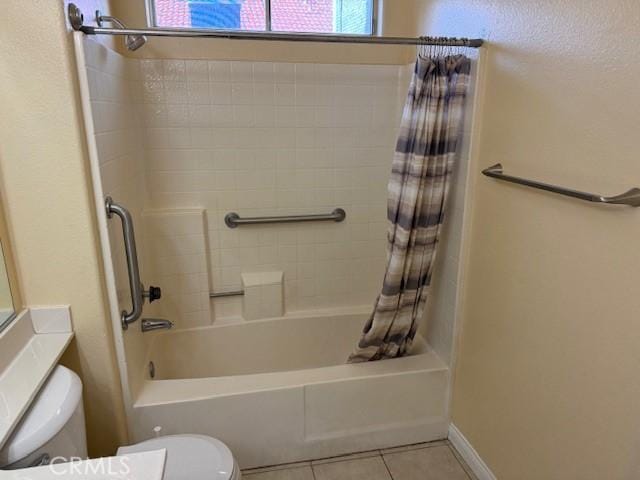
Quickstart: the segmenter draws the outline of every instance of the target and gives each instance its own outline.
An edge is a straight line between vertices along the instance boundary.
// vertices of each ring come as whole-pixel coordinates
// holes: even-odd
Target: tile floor
[[[243,480],[477,480],[472,472],[448,441],[439,441],[360,453],[344,456],[306,462],[254,469],[243,471]]]

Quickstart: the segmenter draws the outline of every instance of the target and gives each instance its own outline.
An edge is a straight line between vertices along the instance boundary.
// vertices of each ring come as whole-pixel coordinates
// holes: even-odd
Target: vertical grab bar
[[[161,297],[161,290],[157,287],[150,286],[149,291],[145,291],[140,276],[134,230],[133,221],[131,214],[125,207],[114,202],[111,197],[106,197],[105,202],[107,217],[111,219],[113,214],[117,215],[121,220],[127,265],[131,298],[132,304],[132,308],[130,312],[123,310],[121,313],[121,322],[123,330],[127,330],[129,325],[139,319],[143,311],[144,299],[149,297],[150,303]]]

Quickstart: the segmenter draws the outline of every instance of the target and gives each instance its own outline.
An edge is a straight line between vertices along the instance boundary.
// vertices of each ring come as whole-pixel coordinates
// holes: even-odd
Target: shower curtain
[[[426,303],[450,179],[455,159],[470,70],[470,59],[460,54],[455,55],[433,49],[418,56],[402,117],[388,188],[388,222],[387,265],[382,287],[373,312],[365,326],[360,340],[349,359],[351,363],[403,356],[409,351]]]

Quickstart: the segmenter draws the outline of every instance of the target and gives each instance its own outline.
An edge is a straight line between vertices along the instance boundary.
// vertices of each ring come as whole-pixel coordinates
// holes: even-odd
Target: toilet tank
[[[76,373],[62,366],[56,366],[0,452],[0,469],[14,469],[47,464],[53,461],[58,463],[76,458],[87,458],[86,436],[84,414],[82,400],[82,382]]]

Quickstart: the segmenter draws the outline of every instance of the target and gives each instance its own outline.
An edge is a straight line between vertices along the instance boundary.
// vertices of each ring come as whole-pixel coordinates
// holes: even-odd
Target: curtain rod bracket
[[[84,21],[84,17],[80,9],[73,3],[69,3],[67,11],[68,13],[68,18],[70,23],[72,27],[75,31],[80,31],[83,26]]]

